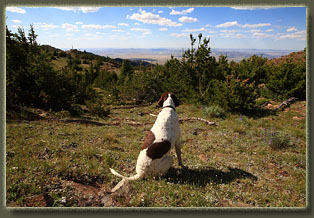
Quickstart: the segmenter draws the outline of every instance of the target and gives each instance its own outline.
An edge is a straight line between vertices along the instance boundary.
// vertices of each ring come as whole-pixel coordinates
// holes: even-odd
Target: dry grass
[[[228,114],[223,118],[215,118],[205,117],[201,107],[190,105],[183,105],[177,108],[179,117],[201,117],[215,121],[218,126],[210,126],[198,121],[181,123],[183,150],[183,161],[190,168],[184,171],[179,167],[177,161],[167,174],[158,178],[149,178],[131,183],[132,188],[127,196],[117,196],[109,206],[136,207],[235,207],[239,206],[270,207],[306,207],[306,139],[305,102],[297,102],[285,111],[254,118],[244,115]],[[125,120],[143,123],[153,123],[156,118],[149,116],[149,112],[158,113],[158,109],[153,105],[148,107],[129,109],[112,109],[111,117],[100,122],[109,123],[119,120],[120,126],[102,126],[46,120],[28,121],[8,121],[6,127],[6,198],[8,206],[33,206],[40,201],[45,201],[43,206],[63,207],[68,206],[103,206],[92,190],[111,190],[120,179],[109,173],[109,166],[126,175],[133,175],[135,171],[136,159],[146,131],[150,129],[152,125],[132,126],[123,124]],[[286,146],[273,147],[273,132]],[[79,191],[80,187],[85,187],[85,192]]]

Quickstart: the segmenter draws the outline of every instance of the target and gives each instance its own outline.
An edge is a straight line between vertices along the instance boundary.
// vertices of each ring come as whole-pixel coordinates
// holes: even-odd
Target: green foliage
[[[81,113],[76,110],[78,105],[88,104],[88,109],[101,116],[107,116],[103,104],[137,103],[157,101],[161,93],[168,91],[175,93],[182,103],[190,103],[207,106],[216,105],[226,111],[250,111],[263,104],[257,100],[261,97],[268,99],[284,99],[290,97],[296,97],[300,99],[305,99],[306,93],[306,66],[304,61],[294,62],[289,59],[279,64],[269,64],[267,58],[255,55],[237,63],[233,61],[229,63],[226,56],[220,56],[217,61],[211,54],[211,50],[209,46],[210,39],[199,34],[197,38],[190,34],[191,47],[182,53],[182,60],[172,57],[163,65],[133,67],[129,60],[124,59],[118,73],[111,69],[112,66],[119,66],[108,57],[101,57],[85,51],[83,52],[73,49],[69,52],[58,51],[48,46],[42,48],[36,41],[37,37],[32,25],[27,36],[22,28],[19,28],[17,33],[12,33],[7,29],[6,33],[7,57],[7,104],[21,104],[59,111],[60,110],[67,110],[74,114]],[[58,71],[53,68],[52,60],[62,59],[63,64]],[[102,64],[110,61],[110,71]],[[95,92],[95,88],[102,91]],[[103,101],[101,105],[99,99]]]
[[[85,103],[87,107],[90,112],[91,113],[100,117],[101,118],[109,117],[108,116],[110,113],[110,108],[105,106],[101,97],[99,96],[97,96],[89,100],[86,100]]]
[[[32,24],[27,38],[23,29],[19,28],[17,33],[13,34],[6,28],[6,38],[7,50],[6,54],[7,60],[7,67],[6,71],[7,75],[7,94],[8,104],[21,104],[37,106],[37,107],[50,108],[58,110],[64,107],[67,107],[67,95],[61,85],[59,84],[64,82],[61,77],[58,76],[57,72],[53,70],[49,57],[46,52],[40,50],[40,48],[36,41],[37,36],[34,32]]]
[[[290,58],[288,60],[282,63],[277,66],[272,64],[272,70],[268,74],[268,80],[266,85],[278,99],[286,99],[290,97],[296,97],[300,99],[306,99],[306,62],[293,62]]]
[[[225,110],[219,106],[217,105],[211,105],[213,106],[208,106],[204,108],[203,109],[202,111],[205,116],[221,118],[224,118],[226,114],[225,115]]]
[[[277,150],[286,149],[292,146],[289,135],[282,132],[270,132],[269,137],[268,135],[269,140],[268,144],[272,149]]]
[[[123,84],[127,83],[132,79],[132,75],[134,72],[134,70],[129,60],[125,59],[124,61],[123,59],[122,65],[120,69],[120,75],[118,80],[119,84]]]

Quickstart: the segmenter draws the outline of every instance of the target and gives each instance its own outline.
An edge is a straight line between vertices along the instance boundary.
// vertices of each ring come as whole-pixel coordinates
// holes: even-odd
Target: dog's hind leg
[[[169,169],[174,163],[173,157],[169,155],[165,155],[161,160],[158,166],[158,171],[157,169],[156,174],[161,175],[167,172]]]

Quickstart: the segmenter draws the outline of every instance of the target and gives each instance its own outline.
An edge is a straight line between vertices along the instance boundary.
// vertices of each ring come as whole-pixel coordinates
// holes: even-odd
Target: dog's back
[[[176,97],[171,93],[164,93],[161,98],[158,102],[159,105],[163,107],[150,131],[148,131],[145,137],[144,142],[137,160],[136,171],[137,174],[131,177],[126,177],[121,175],[112,169],[110,169],[113,174],[120,177],[124,179],[131,180],[139,179],[149,174],[156,175],[163,173],[168,170],[173,163],[173,158],[169,155],[168,155],[171,149],[175,144],[178,140],[180,136],[180,130],[179,126],[178,117],[175,108],[178,104]]]

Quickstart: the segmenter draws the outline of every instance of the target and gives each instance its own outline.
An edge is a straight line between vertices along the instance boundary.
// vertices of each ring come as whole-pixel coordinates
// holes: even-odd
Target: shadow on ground
[[[219,170],[211,168],[192,169],[170,168],[168,172],[161,178],[165,179],[169,182],[177,184],[187,184],[185,183],[191,184],[195,186],[206,186],[208,183],[225,184],[229,183],[237,179],[248,178],[257,182],[258,178],[250,173],[247,172],[240,169],[234,168],[229,168],[229,171],[226,172]]]

